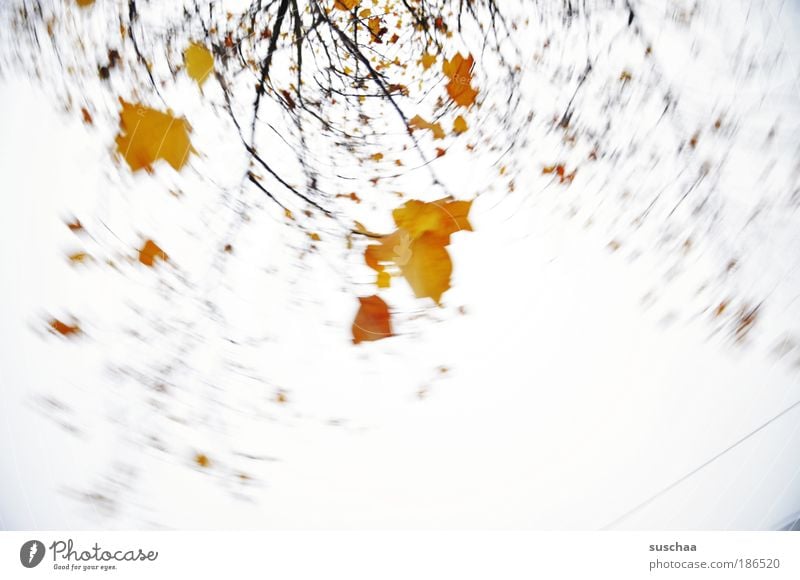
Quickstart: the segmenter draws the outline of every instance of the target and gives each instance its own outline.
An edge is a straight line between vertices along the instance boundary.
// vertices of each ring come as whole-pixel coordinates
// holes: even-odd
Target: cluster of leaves
[[[333,175],[321,172],[311,158],[309,143],[326,138],[350,154],[354,162],[389,166],[388,152],[415,152],[427,172],[430,194],[445,199],[471,197],[475,192],[453,192],[437,174],[432,162],[446,153],[445,147],[430,148],[420,131],[430,132],[435,142],[448,138],[442,122],[449,117],[454,138],[469,132],[468,113],[477,103],[479,92],[474,78],[475,60],[471,54],[462,54],[461,32],[467,21],[479,31],[483,50],[493,48],[500,55],[501,35],[510,32],[494,0],[307,0],[257,0],[235,13],[214,2],[190,4],[178,10],[129,0],[116,12],[122,44],[107,38],[95,39],[98,44],[108,43],[106,60],[97,63],[101,92],[83,91],[82,120],[91,125],[101,102],[118,101],[119,130],[115,151],[131,171],[153,173],[161,161],[180,172],[197,152],[192,143],[190,120],[173,113],[163,90],[167,82],[177,83],[184,72],[204,94],[221,95],[220,105],[234,127],[249,162],[241,187],[256,189],[281,208],[287,221],[305,231],[312,243],[321,239],[310,223],[321,217],[332,221],[345,237],[378,238],[384,245],[416,228],[401,227],[390,236],[377,236],[356,225],[339,199],[357,202],[380,194],[377,177],[371,181],[374,192],[338,193]],[[69,21],[90,17],[102,6],[90,0],[83,0],[67,6],[20,3],[12,21],[19,34],[27,30],[37,43],[45,30],[60,59],[66,36],[81,34]],[[449,285],[450,259],[443,244],[429,244],[432,235],[408,237],[412,258],[402,271],[417,297],[432,297],[437,304]],[[269,141],[262,129],[275,123],[277,114],[285,119],[279,137],[291,147],[295,159],[277,162],[267,149]],[[140,263],[151,267],[156,257],[167,257],[153,240],[147,240],[140,253]],[[111,84],[113,70],[127,70],[122,95],[118,84]],[[449,212],[458,202],[432,202]],[[388,285],[388,272],[379,271],[379,286]],[[94,39],[68,38],[82,47]],[[441,79],[446,81],[443,91],[434,86]],[[395,154],[394,167],[403,167]],[[366,254],[376,253],[371,245]]]
[[[451,235],[459,230],[472,231],[468,218],[471,202],[443,199],[428,203],[417,200],[411,200],[393,211],[393,219],[398,229],[391,234],[377,237],[378,243],[367,245],[364,256],[368,266],[377,272],[376,285],[380,288],[389,288],[392,273],[404,276],[417,298],[429,298],[438,304],[444,292],[449,289],[452,270],[452,262],[446,248],[450,243]],[[360,308],[352,329],[354,343],[385,338],[392,335],[387,304],[376,295],[360,300]]]

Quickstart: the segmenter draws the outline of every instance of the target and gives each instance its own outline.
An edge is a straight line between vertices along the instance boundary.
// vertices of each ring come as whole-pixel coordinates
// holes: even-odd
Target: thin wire
[[[776,415],[703,463],[629,510],[602,528],[604,531],[612,528],[642,509],[691,477],[759,432],[795,408],[800,406],[800,399]]]

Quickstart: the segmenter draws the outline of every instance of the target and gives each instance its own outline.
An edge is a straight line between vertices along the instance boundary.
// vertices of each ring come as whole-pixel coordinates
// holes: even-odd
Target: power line
[[[621,522],[628,518],[688,479],[765,428],[800,405],[800,399],[782,411],[765,422],[700,465],[665,487],[623,514],[602,528],[601,529],[606,530],[612,528]]]

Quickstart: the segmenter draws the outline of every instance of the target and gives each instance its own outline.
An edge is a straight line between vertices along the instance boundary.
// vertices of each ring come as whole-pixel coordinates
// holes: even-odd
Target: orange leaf
[[[166,113],[137,104],[128,103],[120,98],[122,109],[120,113],[120,133],[116,138],[117,151],[126,161],[133,172],[143,168],[151,172],[153,162],[159,159],[165,160],[176,170],[180,170],[185,164],[190,153],[195,152],[189,139],[190,126],[185,119],[173,117],[170,111]]]
[[[52,319],[49,324],[52,329],[63,336],[70,336],[78,334],[81,332],[80,327],[76,324],[71,325],[63,322],[57,319]]]
[[[451,99],[457,104],[464,107],[469,107],[474,103],[478,93],[479,92],[471,87],[472,77],[472,68],[474,64],[474,58],[470,55],[465,58],[459,52],[450,60],[445,60],[442,67],[442,71],[450,80],[447,86],[447,92]]]
[[[379,297],[375,295],[367,297],[358,297],[360,306],[352,326],[353,342],[357,344],[364,341],[373,341],[382,339],[393,335],[391,327],[390,315],[387,304]]]
[[[140,250],[139,253],[139,261],[143,264],[149,267],[153,267],[157,259],[167,261],[169,256],[157,245],[153,241],[148,239]]]
[[[555,173],[558,177],[560,183],[571,183],[574,179],[578,169],[574,169],[571,173],[566,173],[566,167],[562,164],[555,164],[557,165],[546,166],[543,168],[542,173],[543,175]]]
[[[361,200],[355,192],[351,192],[348,194],[337,194],[336,197],[339,198],[346,198],[351,200],[357,203],[361,203]]]
[[[395,233],[381,237],[378,244],[372,244],[368,246],[365,251],[365,261],[367,265],[375,271],[380,272],[384,270],[383,264],[394,262],[396,257],[395,256],[394,250],[400,243],[400,231]]]
[[[334,8],[345,11],[349,11],[356,7],[359,4],[360,0],[335,0],[334,4]]]
[[[418,115],[415,115],[409,122],[409,127],[413,128],[426,129],[431,130],[435,139],[442,139],[446,136],[444,131],[439,123],[430,123],[426,121]]]

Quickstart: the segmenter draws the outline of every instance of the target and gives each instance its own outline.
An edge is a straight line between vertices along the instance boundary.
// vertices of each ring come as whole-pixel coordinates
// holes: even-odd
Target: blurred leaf
[[[429,130],[433,132],[434,139],[442,139],[446,136],[444,131],[439,123],[430,123],[426,121],[418,115],[415,115],[409,122],[409,127]]]
[[[450,60],[445,60],[442,67],[442,71],[450,80],[447,85],[447,92],[451,99],[457,104],[464,107],[469,107],[474,103],[478,93],[479,92],[471,87],[472,77],[472,68],[474,64],[474,58],[470,55],[465,58],[459,52]]]
[[[408,282],[417,298],[430,297],[438,304],[441,299],[442,294],[450,288],[450,279],[452,271],[452,263],[441,237],[432,232],[427,232],[412,242],[407,262],[400,266],[401,272]]]
[[[174,117],[169,111],[165,113],[139,104],[128,103],[120,98],[122,109],[120,113],[120,134],[116,137],[117,151],[126,161],[133,172],[143,168],[152,172],[152,164],[159,159],[165,160],[176,170],[180,170],[185,164],[190,153],[195,152],[189,139],[190,126],[185,119]]]
[[[334,4],[334,8],[345,11],[349,11],[356,7],[359,4],[360,0],[335,0]]]
[[[436,56],[426,52],[421,56],[420,62],[425,70],[429,69],[436,61]]]
[[[456,201],[447,198],[432,202],[411,200],[393,211],[393,217],[398,229],[394,233],[381,237],[378,244],[370,244],[365,250],[365,263],[379,273],[377,283],[379,288],[387,280],[379,275],[385,271],[385,264],[394,264],[405,277],[417,298],[429,297],[440,304],[442,294],[449,289],[452,270],[452,262],[446,249],[452,234],[458,231],[473,231],[468,216],[472,201]]]
[[[63,322],[57,319],[52,319],[49,324],[52,329],[63,336],[71,336],[79,334],[81,331],[80,327],[76,323],[70,324],[72,325]]]
[[[387,304],[379,297],[374,295],[367,297],[358,297],[360,306],[352,326],[353,342],[357,344],[364,341],[374,341],[393,336],[391,326],[390,315]]]
[[[380,17],[375,16],[368,19],[368,27],[370,31],[370,41],[377,43],[382,43],[382,36],[389,30],[384,26],[382,26],[382,22]]]
[[[184,53],[184,58],[187,74],[201,86],[207,79],[214,69],[214,59],[212,54],[205,46],[193,42],[187,48]]]
[[[149,267],[153,267],[157,259],[164,261],[168,260],[167,254],[156,244],[151,240],[148,239],[140,250],[139,253],[139,261],[143,264]]]
[[[73,264],[82,263],[86,261],[91,260],[91,256],[90,256],[84,252],[76,252],[68,256],[69,261]]]
[[[466,121],[463,116],[459,116],[454,120],[453,127],[453,132],[456,134],[462,134],[468,130],[468,126]]]

